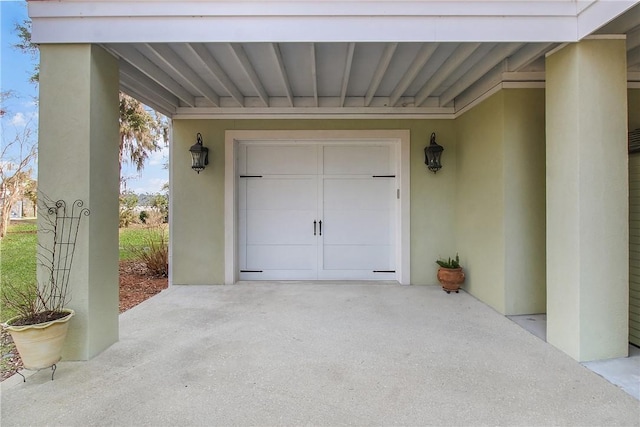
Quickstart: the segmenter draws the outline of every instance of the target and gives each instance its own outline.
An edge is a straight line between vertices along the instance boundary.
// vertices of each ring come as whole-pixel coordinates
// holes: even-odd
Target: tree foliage
[[[31,216],[35,217],[37,212],[37,203],[38,195],[37,197],[38,191],[37,180],[29,178],[25,183],[23,190],[23,196],[28,199],[31,203],[32,209],[32,214]]]
[[[24,53],[28,54],[34,63],[34,69],[29,79],[30,83],[37,83],[39,80],[39,65],[37,61],[39,54],[39,50],[37,45],[31,41],[31,20],[25,20],[21,23],[16,23],[14,28],[20,41],[12,46],[18,49]]]
[[[37,146],[32,134],[32,130],[30,126],[25,126],[21,133],[16,134],[15,138],[9,142],[3,145],[0,155],[0,190],[0,238],[4,237],[9,223],[12,206],[22,197],[31,179],[32,167],[32,162],[36,159],[37,153]]]
[[[5,107],[5,102],[10,98],[14,96],[14,95],[13,91],[8,90],[10,91],[1,91],[0,94],[0,118],[4,117],[7,113],[7,109]]]
[[[167,142],[167,127],[165,122],[157,113],[153,114],[138,101],[124,93],[120,93],[120,143],[119,141],[120,165],[122,166],[123,161],[130,161],[136,168],[138,172],[142,171],[145,162],[151,153],[161,149],[160,141]]]
[[[119,211],[119,227],[128,227],[130,223],[135,220],[135,209],[138,203],[138,199],[137,195],[131,192],[125,192],[120,195],[119,200],[120,204]]]

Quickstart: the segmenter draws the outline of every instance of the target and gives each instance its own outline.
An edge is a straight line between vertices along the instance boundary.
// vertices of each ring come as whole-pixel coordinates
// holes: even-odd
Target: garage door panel
[[[324,211],[323,231],[324,245],[345,244],[378,245],[388,245],[392,242],[395,232],[391,218],[391,212],[387,211],[357,210],[345,211]]]
[[[258,179],[249,179],[247,183],[247,188],[246,205],[248,210],[266,210],[270,209],[279,210],[295,209],[300,210],[313,210],[317,209],[317,180],[314,178],[298,178],[280,179],[260,178]]]
[[[316,245],[247,245],[247,260],[246,269],[251,270],[304,270],[315,271],[316,267]]]
[[[330,145],[323,148],[323,173],[326,175],[360,174],[373,175],[391,174],[390,149],[388,146],[370,146],[362,145],[348,146]]]
[[[316,215],[316,211],[308,211],[290,210],[286,211],[274,210],[253,210],[247,212],[247,219],[246,232],[247,238],[246,242],[248,245],[257,244],[265,245],[269,244],[274,245],[278,245],[315,244],[315,238],[313,234],[313,222]]]
[[[324,179],[324,210],[346,210],[350,209],[371,210],[389,210],[393,209],[394,180],[390,179]]]
[[[294,175],[317,174],[317,148],[313,145],[248,145],[246,152],[246,175]]]
[[[373,246],[365,245],[325,245],[323,257],[323,270],[365,270],[369,271],[380,270],[394,270],[395,268],[389,255],[392,246],[384,245]]]

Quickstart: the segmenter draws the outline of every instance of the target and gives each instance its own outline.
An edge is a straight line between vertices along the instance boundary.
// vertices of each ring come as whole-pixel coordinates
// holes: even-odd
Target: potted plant
[[[440,259],[435,262],[439,265],[439,268],[437,274],[438,281],[441,283],[443,290],[447,292],[448,294],[453,291],[458,293],[460,285],[465,281],[465,274],[459,262],[459,256],[456,252],[456,258]]]
[[[38,255],[38,264],[46,273],[43,282],[24,287],[9,283],[2,283],[2,299],[5,306],[16,314],[1,325],[10,332],[25,368],[31,370],[38,370],[51,367],[54,373],[56,364],[61,358],[62,350],[68,327],[68,322],[74,316],[74,311],[66,307],[69,300],[69,280],[81,217],[89,214],[89,210],[83,207],[83,202],[77,199],[68,210],[65,201],[60,200],[53,202],[41,195],[41,203],[40,213],[43,217]]]

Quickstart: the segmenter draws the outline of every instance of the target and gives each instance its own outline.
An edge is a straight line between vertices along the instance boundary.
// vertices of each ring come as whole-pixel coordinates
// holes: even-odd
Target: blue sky
[[[14,1],[0,0],[0,91],[12,90],[14,96],[2,105],[9,111],[2,120],[2,142],[3,146],[14,139],[16,134],[22,132],[27,125],[37,132],[37,121],[38,114],[35,100],[38,93],[38,87],[28,81],[32,73],[34,65],[38,61],[11,46],[19,41],[14,29],[15,24],[28,19],[26,1]],[[123,164],[122,175],[127,178],[127,188],[137,193],[153,193],[160,192],[162,185],[168,181],[168,171],[162,167],[168,160],[168,146],[161,151],[152,154],[145,166],[142,175],[138,175],[133,166]],[[11,159],[1,159],[6,161]]]

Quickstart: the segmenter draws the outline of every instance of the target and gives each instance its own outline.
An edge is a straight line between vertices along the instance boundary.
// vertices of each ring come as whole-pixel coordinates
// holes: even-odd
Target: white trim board
[[[317,1],[311,0],[283,1],[195,1],[119,0],[103,1],[64,0],[60,1],[32,1],[27,4],[33,24],[33,42],[38,43],[166,42],[187,42],[198,40],[202,42],[327,41],[439,41],[443,42],[480,41],[576,41],[614,18],[634,5],[635,1],[586,0],[578,2],[574,0],[536,1],[506,0],[445,1],[421,0],[404,1],[380,0]]]
[[[319,141],[386,141],[396,144],[398,155],[398,184],[400,192],[400,213],[398,217],[398,230],[396,255],[397,281],[402,284],[410,285],[410,134],[410,130],[362,130],[336,131],[332,130],[286,131],[234,131],[225,132],[225,284],[235,284],[238,280],[238,228],[237,171],[237,147],[239,142],[250,141]]]

